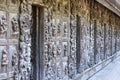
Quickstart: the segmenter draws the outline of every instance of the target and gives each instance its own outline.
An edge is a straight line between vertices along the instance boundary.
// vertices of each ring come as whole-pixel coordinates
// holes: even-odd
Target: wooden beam
[[[118,6],[113,5],[112,3],[107,0],[95,0],[98,2],[113,12],[119,16],[120,16],[120,10],[116,7]]]

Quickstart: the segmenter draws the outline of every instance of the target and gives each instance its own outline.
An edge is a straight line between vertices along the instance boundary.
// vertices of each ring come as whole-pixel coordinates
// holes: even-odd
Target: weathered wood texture
[[[13,80],[17,78],[18,76],[18,61],[19,55],[18,57],[19,50],[18,45],[19,47],[19,31],[18,16],[18,10],[19,12],[18,8],[19,4],[18,6],[19,1],[18,0],[12,1],[14,0],[1,0],[0,3],[0,80]]]
[[[115,14],[100,4],[93,0],[19,0],[3,0],[0,4],[0,61],[0,79],[11,80],[35,80],[33,76],[35,74],[37,78],[35,79],[40,80],[73,80],[77,74],[81,73],[93,66],[112,56],[115,52],[120,50],[120,18]],[[39,8],[42,12],[37,12],[36,8]],[[40,35],[44,39],[39,39]],[[36,17],[37,20],[31,19]],[[32,9],[32,6],[37,7]],[[42,22],[42,25],[38,24]]]

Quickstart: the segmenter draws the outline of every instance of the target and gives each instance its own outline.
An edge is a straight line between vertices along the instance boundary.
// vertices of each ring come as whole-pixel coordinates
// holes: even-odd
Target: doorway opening
[[[32,61],[33,75],[33,80],[43,80],[44,76],[44,71],[43,67],[44,65],[43,64],[44,60],[43,62],[44,58],[43,60],[44,56],[43,58],[44,48],[43,50],[44,46],[44,8],[40,6],[33,5],[32,8],[32,17],[33,21],[32,19],[33,24],[31,29],[31,33],[32,39],[31,40],[32,44],[31,49],[32,47],[31,51],[32,49],[31,53],[32,51]]]

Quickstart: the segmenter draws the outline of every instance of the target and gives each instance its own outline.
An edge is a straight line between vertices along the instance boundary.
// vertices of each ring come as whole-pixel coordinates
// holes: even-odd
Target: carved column
[[[20,7],[20,46],[19,61],[19,80],[30,80],[31,72],[31,61],[30,63],[31,57],[30,59],[31,55],[31,48],[30,50],[31,44],[31,37],[30,33],[31,21],[31,6],[28,0],[21,0]]]

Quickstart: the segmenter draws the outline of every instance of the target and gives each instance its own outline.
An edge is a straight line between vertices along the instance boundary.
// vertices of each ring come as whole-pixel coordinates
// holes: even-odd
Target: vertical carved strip
[[[93,11],[93,7],[94,7],[93,1],[90,1],[90,41],[89,45],[90,45],[89,49],[90,59],[90,67],[94,65],[94,40],[95,42],[94,38],[94,34],[95,36],[94,31],[94,26],[93,13],[92,15]]]
[[[61,65],[56,63],[56,58],[59,54],[60,55],[61,52],[61,48],[60,47],[59,42],[56,43],[53,38],[55,38],[56,34],[56,26],[54,22],[55,20],[53,17],[53,13],[52,8],[48,8],[47,10],[46,8],[45,19],[45,29],[44,27],[45,39],[44,38],[45,42],[44,46],[45,48],[44,47],[45,51],[44,49],[45,55],[44,54],[45,58],[44,56],[45,62],[44,66],[45,70],[45,80],[56,80],[57,72],[56,74],[57,70],[58,70],[58,71],[62,69],[60,67],[57,69],[56,70],[56,65],[60,65],[59,66]],[[59,55],[59,59],[60,57]]]
[[[76,16],[75,12],[76,10],[75,5],[75,1],[71,0],[70,5],[71,10],[70,21],[70,55],[68,57],[68,74],[70,79],[73,79],[75,77],[76,71],[76,64],[75,66],[76,60],[76,55],[75,57],[76,53]]]
[[[31,61],[30,63],[31,57],[30,59],[31,55],[31,47],[30,49],[31,45],[31,37],[30,33],[31,23],[31,6],[28,1],[29,0],[21,0],[20,7],[20,46],[19,61],[19,80],[30,80],[31,72]]]

